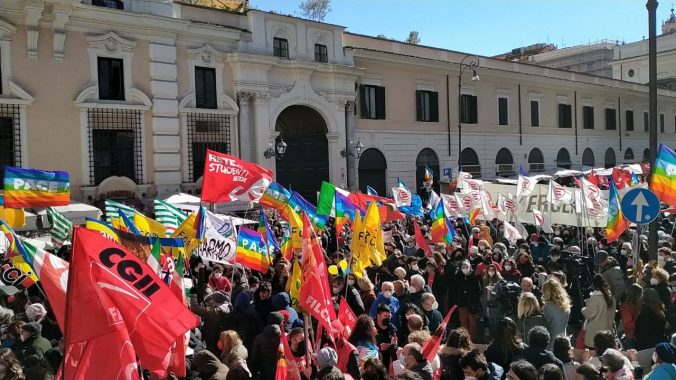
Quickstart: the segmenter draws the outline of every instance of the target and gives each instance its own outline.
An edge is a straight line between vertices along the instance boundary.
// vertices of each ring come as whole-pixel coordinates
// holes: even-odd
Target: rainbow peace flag
[[[341,218],[348,217],[352,222],[355,219],[357,210],[359,210],[361,215],[366,215],[366,210],[362,209],[349,200],[346,196],[336,191],[335,198],[335,211],[336,219]]]
[[[39,281],[31,265],[32,264],[31,257],[22,242],[9,225],[4,221],[0,219],[0,230],[5,236],[9,244],[8,249],[5,254],[5,259],[10,260],[13,265],[20,271],[13,280],[16,286],[20,285],[27,288]]]
[[[453,228],[449,229],[449,226],[445,214],[443,201],[439,201],[430,213],[430,217],[432,221],[431,229],[432,241],[436,243],[451,243],[454,237]]]
[[[267,247],[261,234],[249,228],[242,226],[240,228],[237,242],[236,257],[236,262],[237,262],[253,270],[259,271],[264,274],[269,270],[269,262],[267,254]]]
[[[650,189],[656,194],[661,201],[673,206],[676,205],[676,153],[665,145],[661,144],[657,155],[650,185]]]
[[[261,210],[259,222],[258,233],[263,236],[267,245],[268,253],[268,257],[272,258],[274,254],[275,250],[279,250],[280,248],[276,241],[276,240],[269,226],[264,210]]]
[[[281,252],[283,257],[289,261],[293,258],[294,254],[293,244],[290,231],[291,225],[284,229],[284,234],[282,243],[280,247]]]
[[[288,201],[291,196],[291,193],[281,185],[275,182],[272,182],[263,195],[259,201],[259,204],[262,206],[268,207],[280,210],[284,208],[284,206]]]
[[[36,208],[54,206],[62,206],[70,204],[70,194],[69,173],[64,171],[47,171],[36,169],[28,169],[7,166],[5,167],[4,188],[4,206],[8,208]]]
[[[609,181],[610,189],[609,189],[608,212],[608,216],[606,229],[607,241],[610,243],[618,239],[621,234],[629,227],[629,224],[623,216],[620,206],[619,196],[614,181]]]
[[[325,215],[319,215],[317,212],[317,208],[306,200],[299,194],[294,191],[289,199],[288,203],[291,207],[298,215],[302,215],[302,212],[305,212],[308,216],[308,218],[313,225],[314,229],[323,229],[329,217]]]

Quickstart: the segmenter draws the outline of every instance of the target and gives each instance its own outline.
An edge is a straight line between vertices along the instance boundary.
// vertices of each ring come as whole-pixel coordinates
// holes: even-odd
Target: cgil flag
[[[154,208],[156,220],[166,228],[166,236],[169,237],[180,225],[187,218],[187,214],[166,201],[154,199]]]
[[[676,205],[676,181],[676,153],[665,145],[661,144],[659,148],[655,163],[655,167],[653,171],[649,187],[658,197],[661,201],[673,206]]]
[[[617,240],[622,233],[629,227],[629,224],[624,217],[620,207],[620,202],[617,189],[613,181],[610,181],[608,211],[608,216],[606,228],[606,235],[608,243],[611,243]]]
[[[517,188],[516,193],[517,201],[520,201],[521,198],[530,196],[534,190],[537,183],[537,180],[531,177],[519,175],[517,183]]]
[[[70,204],[70,192],[69,173],[64,171],[48,171],[37,169],[28,169],[16,167],[6,166],[4,178],[4,206],[10,208],[34,208],[54,206],[65,206]]]
[[[259,271],[264,274],[269,270],[269,261],[267,253],[267,247],[263,238],[259,233],[246,227],[242,226],[239,231],[237,242],[236,255],[236,262],[237,262],[253,270]]]
[[[105,202],[105,208],[106,222],[111,223],[113,218],[119,218],[120,211],[127,216],[131,218],[137,211],[133,207],[126,205],[122,203],[107,199]]]
[[[67,239],[68,240],[71,235],[73,227],[73,224],[68,218],[53,207],[49,207],[47,210],[47,214],[51,220],[51,227],[50,234],[52,238],[54,245],[54,250],[57,252]]]

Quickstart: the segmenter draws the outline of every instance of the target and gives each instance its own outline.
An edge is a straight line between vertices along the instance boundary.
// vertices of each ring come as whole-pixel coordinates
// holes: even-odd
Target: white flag
[[[442,200],[441,199],[437,193],[433,190],[430,193],[428,206],[428,210],[430,210],[436,207],[437,207],[438,202]]]
[[[516,228],[508,222],[504,220],[503,224],[504,228],[504,232],[503,234],[504,238],[508,240],[511,246],[516,244],[518,240],[523,238],[523,235],[519,232],[517,228]]]
[[[207,216],[205,222],[205,234],[204,239],[198,248],[198,254],[202,259],[217,263],[230,264],[234,262],[237,243],[237,238],[229,218],[225,220],[220,218],[211,212],[207,212]]]
[[[573,194],[572,189],[567,188],[559,184],[553,180],[550,180],[548,188],[547,201],[550,205],[554,205],[573,204]]]
[[[546,233],[553,233],[553,230],[550,222],[549,221],[541,211],[534,209],[533,208],[534,224],[537,226],[541,227],[542,230]]]
[[[444,207],[445,211],[447,217],[453,218],[454,217],[458,217],[463,215],[462,210],[465,208],[461,205],[460,201],[455,194],[441,194],[441,198],[444,203]]]
[[[495,202],[493,202],[491,194],[484,190],[480,192],[482,208],[482,213],[484,217],[488,220],[500,217],[500,211],[498,207]]]
[[[501,213],[506,216],[511,216],[515,215],[518,209],[518,204],[513,194],[509,193],[505,194],[506,193],[498,193],[498,200],[497,205]]]
[[[479,180],[460,178],[460,188],[462,193],[469,193],[475,191],[481,191],[485,189],[484,184],[483,186],[483,181]]]
[[[516,196],[518,201],[523,197],[530,196],[534,190],[537,183],[537,180],[531,177],[523,176],[519,175],[517,185]]]
[[[392,187],[392,191],[396,206],[399,207],[410,206],[412,201],[411,192],[407,188],[400,186],[397,187]]]
[[[461,215],[466,215],[470,213],[479,203],[475,203],[474,198],[471,194],[454,193],[460,208]]]

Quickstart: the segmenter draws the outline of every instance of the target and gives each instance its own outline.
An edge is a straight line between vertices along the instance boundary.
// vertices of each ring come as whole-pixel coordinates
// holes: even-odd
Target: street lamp
[[[270,143],[264,153],[265,158],[268,159],[275,157],[279,159],[283,159],[286,152],[288,145],[280,135],[279,141],[276,142],[275,147]]]
[[[356,144],[354,144],[354,152],[348,147],[344,148],[340,153],[342,157],[346,158],[349,156],[356,158],[354,159],[358,159],[360,158],[364,148],[364,145],[358,140]],[[352,144],[351,140],[349,144]]]
[[[475,55],[466,55],[461,61],[459,65],[458,86],[458,167],[461,172],[462,134],[462,123],[461,125],[462,105],[461,91],[462,85],[462,77],[465,70],[470,68],[472,71],[472,81],[478,81],[479,77],[476,69],[479,67],[479,57]],[[450,147],[450,130],[448,136]]]

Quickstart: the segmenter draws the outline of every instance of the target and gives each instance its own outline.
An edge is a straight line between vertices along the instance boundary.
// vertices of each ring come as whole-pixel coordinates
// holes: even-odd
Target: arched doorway
[[[562,148],[558,151],[556,161],[557,168],[570,169],[571,167],[571,162],[570,155],[567,149],[566,148]]]
[[[378,149],[370,148],[364,151],[359,159],[358,170],[359,189],[363,193],[367,193],[367,186],[371,186],[381,197],[387,195],[386,176],[387,163],[385,157]]]
[[[624,154],[624,163],[627,164],[633,163],[634,159],[634,154],[632,149],[628,147]]]
[[[650,161],[650,150],[649,148],[645,148],[643,152],[643,155],[642,160],[645,161]]]
[[[416,159],[416,186],[417,192],[423,199],[427,199],[428,193],[424,186],[424,182],[425,166],[429,167],[433,173],[433,190],[438,193],[440,188],[439,183],[439,175],[440,169],[438,156],[431,148],[424,148],[419,153]]]
[[[475,151],[471,148],[466,148],[461,151],[460,157],[460,170],[469,173],[474,177],[479,178],[481,177],[481,168],[478,156]]]
[[[513,156],[509,150],[505,148],[501,148],[497,153],[495,160],[496,170],[496,175],[506,177],[513,175],[515,171],[514,166]]]
[[[545,166],[543,154],[539,148],[533,148],[528,156],[529,171],[530,173],[545,172]]]
[[[322,181],[328,181],[329,174],[328,142],[326,137],[327,129],[326,123],[320,114],[310,107],[299,105],[292,105],[283,110],[276,120],[275,129],[281,136],[287,144],[286,155],[282,158],[276,157],[276,181],[291,190],[296,191],[311,203],[316,204],[317,198],[316,192],[321,188]]]
[[[582,166],[590,167],[594,167],[595,163],[595,159],[593,151],[589,148],[586,148],[583,153],[582,158]]]
[[[614,150],[612,148],[608,148],[605,153],[605,167],[606,169],[615,167],[616,165],[616,158]]]

